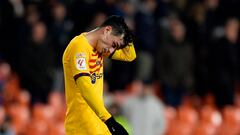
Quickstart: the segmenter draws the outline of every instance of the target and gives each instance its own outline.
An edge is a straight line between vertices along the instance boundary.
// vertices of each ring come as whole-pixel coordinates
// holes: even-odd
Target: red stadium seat
[[[12,120],[11,121],[11,125],[17,135],[20,134],[24,134],[26,131],[28,127],[27,126],[29,123],[31,118],[30,115],[30,111],[28,107],[17,105],[19,104],[13,104],[9,106],[9,111],[8,109],[9,116],[10,116]]]
[[[194,132],[194,135],[216,135],[216,127],[214,125],[207,123],[202,122],[201,124],[200,122],[199,126],[198,124]]]
[[[240,113],[239,109],[233,106],[228,106],[223,109],[223,122],[219,129],[218,134],[221,135],[239,135],[240,133],[240,127],[239,129],[240,121]]]
[[[222,117],[220,112],[216,109],[211,106],[205,106],[201,108],[200,113],[200,121],[203,123],[210,124],[216,127],[220,126],[220,125],[222,121]]]

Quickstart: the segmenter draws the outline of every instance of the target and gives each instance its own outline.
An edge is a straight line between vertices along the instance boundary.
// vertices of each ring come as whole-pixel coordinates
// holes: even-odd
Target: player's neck
[[[100,30],[101,29],[97,28],[91,31],[87,32],[86,36],[85,36],[89,43],[93,48],[96,48],[97,42],[98,40],[98,36],[100,35]]]

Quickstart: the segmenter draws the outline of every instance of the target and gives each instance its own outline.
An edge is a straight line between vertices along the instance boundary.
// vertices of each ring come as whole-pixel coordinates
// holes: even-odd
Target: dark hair
[[[124,38],[124,44],[119,49],[126,47],[129,43],[133,42],[133,35],[131,31],[129,29],[126,23],[125,22],[123,17],[115,15],[111,15],[113,16],[110,16],[104,21],[100,27],[111,26],[113,31],[112,32],[113,35],[118,36],[124,34],[123,40]]]

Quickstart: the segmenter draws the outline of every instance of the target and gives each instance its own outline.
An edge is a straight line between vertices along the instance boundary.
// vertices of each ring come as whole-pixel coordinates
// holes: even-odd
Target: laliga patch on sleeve
[[[76,66],[78,70],[87,70],[86,64],[86,60],[85,57],[79,57],[81,58],[77,58],[76,61]]]

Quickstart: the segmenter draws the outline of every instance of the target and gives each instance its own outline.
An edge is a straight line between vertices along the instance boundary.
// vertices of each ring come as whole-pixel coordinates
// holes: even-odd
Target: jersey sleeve
[[[101,94],[96,94],[97,92],[96,88],[95,90],[92,83],[90,83],[91,81],[90,77],[84,76],[83,77],[79,77],[76,81],[77,86],[81,94],[85,100],[88,104],[101,120],[105,122],[105,121],[111,117],[111,115],[107,110],[104,105],[103,99],[104,98],[99,95]]]
[[[102,121],[105,121],[112,116],[110,114],[107,110],[104,105],[103,98],[98,91],[100,91],[93,86],[95,85],[91,83],[91,76],[89,70],[89,65],[88,60],[89,62],[89,56],[88,52],[84,48],[76,47],[74,48],[72,48],[72,64],[73,62],[72,69],[73,77],[75,81],[76,85],[76,88],[77,92],[80,92],[82,96],[87,103],[91,108],[97,115]]]
[[[89,70],[88,63],[89,58],[87,48],[86,50],[82,44],[82,46],[81,48],[81,44],[73,43],[74,44],[71,49],[70,56],[71,71],[74,79],[77,80],[75,79],[82,75],[86,75],[89,74]]]
[[[119,50],[115,50],[112,54],[113,55],[108,56],[111,58],[117,60],[125,61],[129,61],[129,62],[134,60],[136,58],[136,54],[135,49],[133,43],[130,43],[129,45],[124,48]]]

